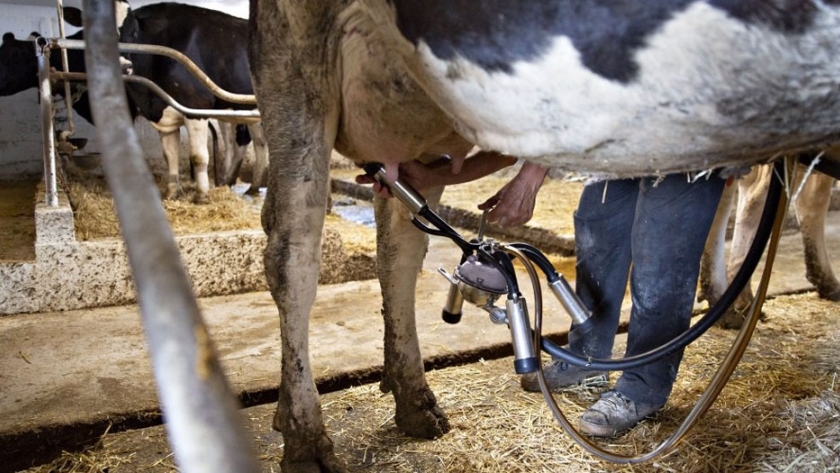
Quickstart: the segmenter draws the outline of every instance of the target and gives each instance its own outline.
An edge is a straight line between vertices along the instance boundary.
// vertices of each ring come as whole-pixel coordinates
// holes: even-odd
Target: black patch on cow
[[[216,84],[227,91],[240,94],[253,94],[247,59],[248,21],[216,11],[189,5],[168,2],[148,5],[132,11],[121,29],[121,41],[165,46],[179,51],[188,57]],[[217,97],[185,68],[173,60],[166,57],[146,54],[130,54],[129,58],[133,64],[134,74],[151,79],[183,106],[199,109],[254,109],[253,105],[230,103]],[[144,86],[130,83],[127,87],[130,96],[138,106],[142,115],[152,121],[159,121],[168,104]]]
[[[410,0],[390,0],[397,12],[397,25],[403,35],[416,45],[422,39],[439,59],[450,60],[459,55],[491,72],[512,73],[512,64],[518,61],[534,61],[544,54],[555,37],[566,35],[580,53],[583,64],[592,71],[608,79],[626,83],[632,81],[639,71],[634,54],[645,45],[646,40],[676,13],[701,0],[428,0],[421,2]],[[804,31],[811,22],[816,11],[813,0],[704,0],[743,22],[766,24],[781,32],[794,33]],[[828,0],[827,4],[839,4],[840,0]]]
[[[237,145],[241,147],[247,145],[252,142],[252,138],[250,132],[247,126],[242,124],[238,124],[235,128],[235,141]]]

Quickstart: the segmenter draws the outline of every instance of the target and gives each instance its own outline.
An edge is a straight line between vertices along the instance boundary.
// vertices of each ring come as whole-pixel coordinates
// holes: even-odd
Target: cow
[[[157,45],[172,48],[186,55],[215,83],[225,90],[239,94],[253,94],[247,59],[248,21],[217,11],[178,3],[158,3],[133,10],[129,21],[122,25],[120,38],[122,42]],[[254,109],[253,105],[233,104],[216,96],[188,71],[173,60],[164,56],[135,53],[128,55],[134,74],[152,80],[178,102],[190,108],[205,109]],[[202,133],[207,137],[207,125],[195,125],[142,84],[127,84],[128,95],[143,115],[155,123],[155,128],[160,132],[165,154],[170,164],[169,177],[169,192],[174,193],[178,187],[177,160],[170,159],[171,155],[177,156],[178,144],[177,133],[181,125],[186,125],[190,133]],[[239,123],[247,123],[254,143],[255,159],[254,175],[251,190],[263,186],[267,157],[261,124],[253,119],[240,119]],[[207,172],[209,158],[206,147],[196,147],[189,152],[196,169],[199,198],[205,198],[209,187]],[[230,185],[234,184],[244,155],[225,152],[224,176],[216,180]]]
[[[13,33],[7,32],[3,34],[0,49],[0,96],[10,96],[25,90],[38,87],[38,68],[34,40],[41,35],[34,32],[25,40],[16,39]],[[86,88],[79,83],[72,82],[70,88],[73,101],[73,109],[88,122],[92,123],[92,117]],[[83,53],[77,50],[68,50],[68,66],[71,72],[84,72],[85,68]],[[63,70],[60,54],[50,54],[50,67],[60,71]],[[67,37],[69,39],[83,39],[83,32],[79,32]],[[64,97],[65,91],[63,87],[58,87],[55,91],[59,96]]]
[[[13,33],[8,32],[3,35],[3,41],[0,47],[0,96],[10,96],[29,89],[38,87],[38,69],[34,41],[40,35],[34,31],[27,40],[16,39]],[[207,146],[208,131],[206,120],[186,120],[182,117],[173,119],[172,114],[150,122],[157,130],[166,129],[168,134],[161,133],[161,143],[170,172],[178,173],[178,154],[180,147],[180,139],[179,126],[183,123],[188,131],[188,143],[192,155],[198,154],[209,157]],[[72,105],[77,114],[89,122],[93,123],[86,85],[79,82],[70,82]],[[85,72],[84,52],[80,50],[67,49],[69,72]],[[81,16],[77,9],[66,7],[65,12],[70,23],[77,27],[82,25],[73,19]],[[55,51],[50,56],[50,67],[62,71],[61,55]],[[241,157],[243,147],[233,145],[233,136],[228,132],[228,146],[224,147]],[[83,30],[67,37],[68,39],[81,40],[84,35]],[[55,87],[54,92],[63,98],[65,92],[64,87]],[[133,105],[130,109],[133,118],[137,116],[138,111]],[[174,197],[176,189],[169,188],[167,197]]]
[[[770,183],[774,177],[770,165],[760,165],[755,167],[735,185],[728,186],[725,190],[706,245],[701,265],[700,286],[698,301],[706,300],[710,306],[716,304],[726,289],[727,283],[742,264],[750,245],[758,223],[759,210],[762,206]],[[840,301],[840,283],[834,275],[825,242],[825,218],[829,207],[834,178],[820,173],[809,174],[806,166],[800,163],[794,189],[798,189],[804,176],[806,180],[793,204],[803,243],[807,280],[814,285],[820,298],[833,301]],[[753,299],[752,289],[748,284],[733,305],[719,320],[718,324],[723,328],[736,329],[741,327],[746,311]],[[733,205],[737,199],[736,212],[729,258],[725,258],[724,244]],[[821,153],[820,158],[826,153],[836,156],[838,151],[833,149]]]
[[[306,2],[251,0],[250,65],[270,151],[269,190],[263,211],[263,226],[269,237],[264,257],[269,288],[280,312],[283,353],[279,402],[274,426],[284,434],[285,450],[282,465],[285,471],[335,471],[341,469],[322,421],[307,346],[308,315],[316,294],[321,229],[327,193],[329,154],[333,148],[358,163],[383,162],[392,177],[397,177],[397,163],[443,153],[459,160],[473,146],[514,155],[539,164],[608,177],[631,177],[747,165],[767,161],[785,153],[824,147],[836,142],[840,125],[840,64],[834,59],[840,51],[840,0],[676,0],[605,2],[472,0]],[[414,284],[426,243],[397,202],[376,202],[379,265],[385,324],[385,358],[382,389],[395,394],[397,426],[410,436],[433,437],[443,434],[450,428],[425,380],[413,319]],[[426,195],[433,202],[439,190]]]

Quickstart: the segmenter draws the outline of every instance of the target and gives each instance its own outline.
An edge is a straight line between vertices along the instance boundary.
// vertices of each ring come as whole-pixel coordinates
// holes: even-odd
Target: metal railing
[[[63,139],[73,134],[72,102],[69,82],[74,81],[86,82],[88,74],[69,71],[66,49],[85,50],[85,41],[64,38],[64,28],[60,27],[60,38],[38,38],[35,44],[39,73],[44,154],[45,203],[50,206],[58,206],[58,198],[55,154],[56,150],[53,116],[51,81],[64,81],[66,108],[68,114],[69,130],[63,133]],[[123,53],[157,54],[173,59],[181,64],[213,94],[221,99],[231,103],[256,106],[256,97],[252,94],[235,94],[220,87],[211,79],[191,60],[181,52],[165,46],[125,43],[117,43],[118,50]],[[123,81],[141,84],[147,87],[167,104],[183,115],[191,117],[212,118],[250,124],[260,121],[259,110],[203,109],[191,108],[181,104],[152,81],[144,77],[131,75],[122,75]],[[50,70],[50,53],[51,49],[60,49],[64,72]],[[59,11],[59,23],[63,25],[61,0],[57,0]]]

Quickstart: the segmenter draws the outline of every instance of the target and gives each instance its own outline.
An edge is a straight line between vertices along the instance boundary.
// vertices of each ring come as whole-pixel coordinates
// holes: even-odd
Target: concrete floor
[[[27,460],[36,438],[43,453],[98,437],[110,423],[121,429],[158,421],[158,402],[136,305],[88,310],[0,317],[0,446],[0,470],[11,467],[14,461]],[[382,361],[382,329],[378,283],[372,280],[321,287],[311,321],[310,339],[313,366],[321,388],[374,379]],[[200,299],[200,304],[231,384],[247,405],[275,398],[279,372],[279,323],[273,301],[266,292]],[[417,323],[424,357],[438,363],[471,361],[471,356],[506,356],[509,352],[510,335],[505,327],[491,324],[483,310],[465,306],[463,321],[457,325],[443,324],[439,314],[449,286],[435,270],[441,266],[451,272],[459,258],[458,249],[449,241],[434,237],[417,289]],[[802,291],[810,287],[805,279],[800,236],[790,231],[783,237],[773,276],[770,293]],[[546,298],[547,332],[562,336],[568,323],[564,312],[553,298]],[[828,220],[829,252],[840,257],[840,212],[831,212]]]

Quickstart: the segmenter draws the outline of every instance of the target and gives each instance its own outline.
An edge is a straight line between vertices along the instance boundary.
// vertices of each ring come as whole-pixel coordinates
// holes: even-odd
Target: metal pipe
[[[253,449],[252,437],[244,430],[237,400],[229,388],[191,288],[190,282],[166,219],[158,190],[146,163],[130,117],[119,62],[119,55],[114,29],[115,20],[114,1],[84,0],[84,20],[86,27],[86,62],[91,105],[103,154],[103,162],[109,186],[112,191],[137,293],[158,390],[170,443],[180,470],[187,472],[259,472]]]
[[[71,90],[69,82],[64,81],[65,103],[68,125],[68,130],[62,133],[62,137],[65,139],[75,133],[74,116]],[[59,35],[62,40],[66,38],[64,25],[63,4],[63,0],[57,0],[57,8]],[[69,64],[67,50],[62,48],[60,50],[62,66],[63,71],[69,72]]]
[[[214,82],[184,54],[176,50],[166,47],[154,45],[135,44],[127,43],[118,43],[119,51],[126,53],[133,53],[154,54],[163,55],[179,62],[210,90],[216,96],[226,101],[233,103],[251,105],[256,105],[256,99],[254,94],[234,94],[223,89]],[[58,47],[72,49],[85,49],[85,45],[86,41],[65,39],[51,39],[50,41]]]
[[[49,59],[50,49],[36,41],[35,46],[38,66],[43,148],[45,192],[45,203],[49,206],[54,207],[58,206],[58,195],[56,177],[55,142],[53,119],[52,94],[49,71]]]
[[[260,114],[257,109],[249,110],[209,109],[196,109],[184,106],[178,102],[152,81],[144,77],[131,75],[121,75],[124,81],[141,84],[149,88],[169,105],[185,116],[192,117],[213,118],[230,121],[235,121],[239,123],[252,124],[260,121]],[[71,81],[87,81],[88,74],[83,73],[52,72],[51,77],[56,80]]]

